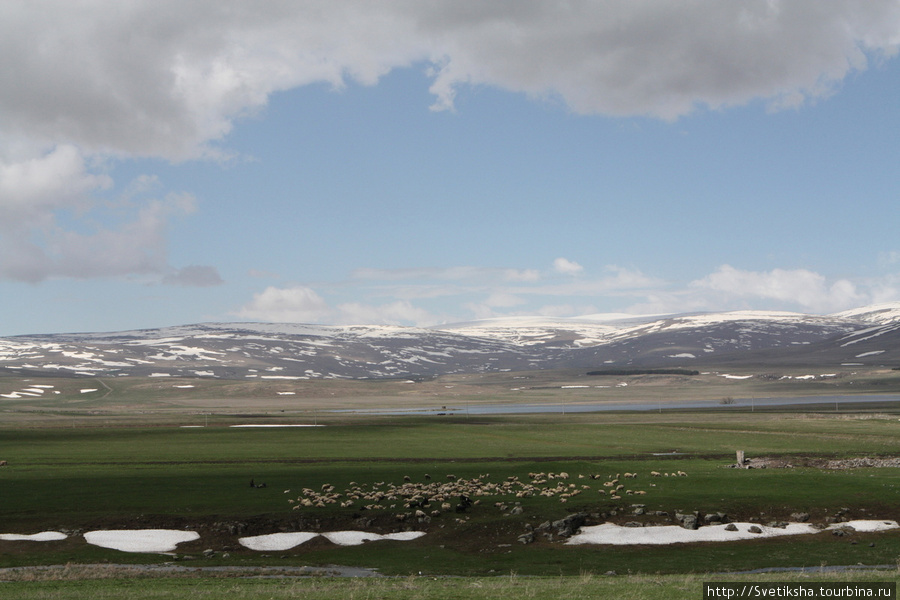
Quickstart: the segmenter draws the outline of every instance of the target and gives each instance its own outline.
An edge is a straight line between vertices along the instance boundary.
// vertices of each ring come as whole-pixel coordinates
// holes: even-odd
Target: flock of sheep
[[[538,496],[558,499],[562,504],[577,496],[592,490],[592,485],[588,481],[601,481],[595,492],[611,500],[619,500],[626,495],[646,495],[646,490],[637,488],[638,473],[628,473],[603,476],[594,474],[571,476],[565,472],[530,472],[525,481],[516,476],[510,476],[498,482],[491,481],[489,472],[467,480],[448,473],[442,481],[433,481],[430,475],[423,475],[424,482],[413,482],[411,477],[404,476],[402,484],[376,482],[370,486],[353,482],[339,492],[333,484],[325,483],[318,489],[304,488],[296,499],[288,499],[294,509],[323,508],[334,505],[359,511],[393,510],[399,521],[415,518],[421,522],[445,513],[464,515],[470,507],[480,505],[484,499],[497,499],[492,505],[504,512],[510,509],[513,515],[521,512],[521,503],[515,500]],[[662,473],[652,470],[650,477],[688,476],[684,471]],[[465,521],[458,516],[456,521]]]

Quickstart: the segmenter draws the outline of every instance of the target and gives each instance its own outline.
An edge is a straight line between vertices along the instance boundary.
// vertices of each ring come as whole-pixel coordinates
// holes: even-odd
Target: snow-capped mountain
[[[846,319],[875,324],[888,324],[892,322],[900,321],[900,302],[877,304],[836,313],[831,316],[842,319]]]
[[[611,314],[567,318],[519,317],[485,320],[427,328],[388,326],[340,326],[246,323],[216,323],[108,333],[33,335],[0,338],[0,374],[138,376],[168,376],[276,379],[430,377],[438,374],[555,368],[646,367],[686,367],[726,363],[835,365],[844,364],[900,364],[900,303],[866,307],[829,315],[753,311],[643,316]]]

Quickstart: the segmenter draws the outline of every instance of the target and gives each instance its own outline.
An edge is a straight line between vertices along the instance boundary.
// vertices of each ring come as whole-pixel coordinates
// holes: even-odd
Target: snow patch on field
[[[17,391],[5,394],[0,394],[0,397],[11,399],[18,399],[30,397],[41,397],[46,391],[51,390],[55,387],[54,385],[42,384],[29,384],[29,386]],[[54,394],[59,394],[59,390],[54,390]]]
[[[304,543],[318,536],[318,533],[302,532],[289,532],[239,538],[239,543],[243,546],[251,550],[260,551],[280,551],[287,550]]]
[[[45,531],[39,533],[27,535],[19,534],[0,534],[0,540],[9,541],[58,541],[66,539],[67,535],[61,532],[49,531]]]
[[[345,546],[359,545],[369,541],[389,540],[398,541],[408,541],[424,536],[426,532],[403,532],[384,535],[359,531],[338,531],[319,534],[308,532],[299,532],[279,533],[240,538],[238,543],[249,549],[259,551],[280,551],[287,550],[304,543],[320,535],[335,544]]]
[[[396,541],[409,541],[424,536],[426,532],[404,532],[382,535],[358,531],[340,531],[336,532],[326,532],[321,535],[333,543],[346,546],[351,545],[359,545],[367,541],[391,540]]]
[[[83,537],[90,544],[126,552],[140,552],[157,553],[174,551],[178,544],[199,539],[199,533],[191,531],[152,529],[145,529],[141,530],[102,530],[86,532]]]
[[[297,427],[322,427],[325,425],[305,424],[241,424],[239,425],[232,425],[229,427],[236,428],[274,428]]]
[[[580,533],[570,538],[566,544],[651,545],[663,545],[679,543],[732,541],[789,535],[812,534],[822,531],[812,525],[804,523],[790,523],[784,528],[758,525],[751,523],[733,523],[735,529],[731,531],[727,530],[728,525],[718,525],[701,527],[695,530],[686,529],[678,525],[642,527],[625,527],[610,523],[582,528]],[[860,532],[872,532],[883,531],[900,527],[896,521],[856,520],[829,526],[828,530],[848,527]],[[759,531],[751,532],[750,527],[754,527]]]

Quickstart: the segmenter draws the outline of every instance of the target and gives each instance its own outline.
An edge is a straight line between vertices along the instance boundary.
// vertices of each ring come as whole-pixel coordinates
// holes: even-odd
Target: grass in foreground
[[[726,512],[735,517],[755,516],[761,522],[786,519],[791,511],[808,511],[819,521],[839,507],[853,508],[852,518],[900,518],[900,490],[895,469],[826,470],[813,468],[750,470],[724,469],[738,447],[755,456],[766,453],[900,455],[900,423],[894,418],[843,419],[761,415],[716,416],[696,414],[602,415],[498,418],[481,421],[413,418],[306,429],[263,430],[150,428],[0,429],[0,457],[11,462],[0,470],[0,515],[9,532],[30,533],[46,529],[133,528],[152,526],[205,527],[202,541],[178,549],[196,557],[198,565],[341,564],[377,567],[385,574],[425,573],[469,576],[513,571],[530,575],[576,575],[582,571],[636,573],[725,571],[778,565],[893,564],[900,555],[900,532],[840,539],[827,535],[794,540],[764,540],[746,543],[649,548],[572,547],[543,541],[523,547],[516,539],[526,528],[577,511],[596,513],[629,509],[632,502],[644,503],[648,510]],[[344,547],[306,545],[267,557],[237,547],[235,534],[224,535],[218,521],[242,521],[258,527],[244,534],[274,533],[279,527],[302,528],[319,518],[327,529],[361,529],[370,513],[334,506],[292,512],[283,489],[319,488],[328,482],[343,490],[352,481],[370,486],[379,481],[423,480],[425,472],[442,479],[447,472],[468,479],[489,471],[494,482],[514,475],[525,481],[529,471],[564,471],[574,474],[638,472],[646,496],[625,496],[616,504],[596,492],[597,482],[573,479],[574,484],[592,483],[595,488],[562,505],[557,498],[523,498],[524,515],[506,516],[487,499],[464,525],[456,525],[453,513],[434,518],[421,541]],[[76,535],[63,543],[0,542],[0,566],[78,562],[150,562],[168,559],[92,548]],[[689,472],[690,477],[647,478],[651,469]],[[210,546],[220,554],[214,561],[198,558]],[[248,487],[250,478],[270,484],[263,490]],[[652,452],[684,452],[678,456],[654,457]],[[231,545],[230,559],[220,558]]]
[[[172,599],[234,599],[249,600],[301,598],[320,600],[387,598],[402,600],[515,600],[533,598],[575,599],[600,598],[659,600],[697,599],[703,597],[703,583],[708,582],[782,582],[805,583],[820,582],[850,584],[861,582],[899,582],[899,571],[855,571],[840,573],[786,573],[751,575],[696,575],[600,576],[590,573],[569,577],[519,577],[514,574],[490,578],[437,578],[417,577],[395,578],[287,578],[255,579],[197,576],[173,578],[152,578],[111,572],[107,573],[73,570],[61,579],[18,578],[0,583],[4,600],[62,600],[89,599],[93,600]]]

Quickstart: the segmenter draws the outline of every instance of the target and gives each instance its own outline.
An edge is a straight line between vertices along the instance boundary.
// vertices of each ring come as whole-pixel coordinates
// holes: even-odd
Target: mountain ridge
[[[686,368],[717,363],[796,364],[847,366],[858,364],[900,364],[900,302],[862,307],[829,315],[816,315],[779,311],[740,311],[659,315],[590,315],[566,318],[510,317],[428,327],[409,327],[390,325],[326,325],[287,323],[206,323],[114,332],[23,335],[0,338],[0,374],[95,376],[158,376],[279,379],[343,378],[348,379],[427,377],[457,373],[569,368],[627,367]]]

